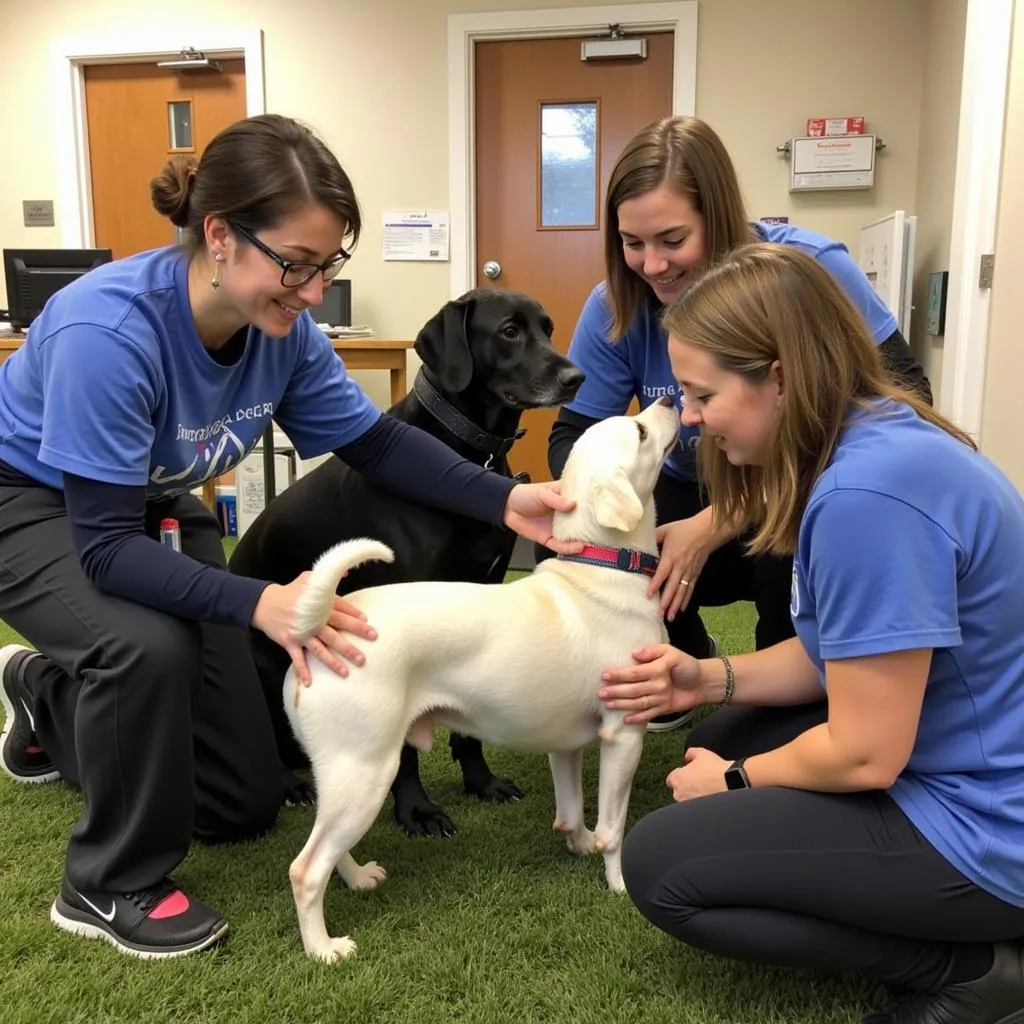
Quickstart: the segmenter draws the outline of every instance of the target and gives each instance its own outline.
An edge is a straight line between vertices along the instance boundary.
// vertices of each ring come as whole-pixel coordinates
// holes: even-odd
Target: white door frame
[[[96,37],[54,40],[51,46],[54,110],[54,136],[56,144],[59,197],[59,219],[63,247],[69,248],[90,247],[93,243],[93,227],[88,139],[85,104],[84,67],[91,64],[127,63],[172,58],[180,54],[182,47],[168,45],[168,33],[165,29],[140,32],[112,33]],[[187,37],[183,45],[191,46],[208,56],[221,58],[242,57],[245,63],[247,116],[265,112],[262,30],[252,28],[197,28],[180,33]]]
[[[674,34],[673,83],[673,114],[695,114],[698,0],[677,0],[673,2],[634,3],[603,6],[462,14],[448,16],[448,59],[450,258],[450,286],[452,299],[474,287],[476,280],[474,138],[474,42],[478,39],[509,39],[605,33],[611,23],[630,31],[672,30]]]
[[[967,9],[950,250],[949,283],[938,409],[975,437],[980,433],[984,395],[991,289],[981,289],[978,284],[981,255],[994,252],[998,207],[1014,0],[968,0]]]

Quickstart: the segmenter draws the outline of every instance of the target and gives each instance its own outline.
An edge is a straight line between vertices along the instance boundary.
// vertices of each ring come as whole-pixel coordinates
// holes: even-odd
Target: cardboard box
[[[857,134],[865,134],[865,119],[861,116],[856,117],[836,118],[818,118],[808,119],[806,125],[806,137],[815,137]]]
[[[262,448],[258,447],[235,466],[236,517],[238,535],[240,538],[266,505]],[[295,480],[295,453],[291,448],[275,450],[274,462],[275,472],[275,494],[279,494]]]

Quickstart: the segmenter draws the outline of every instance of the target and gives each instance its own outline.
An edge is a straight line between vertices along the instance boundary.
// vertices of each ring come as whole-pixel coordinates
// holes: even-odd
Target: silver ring
[[[684,587],[688,587],[691,582],[685,579],[681,579],[678,585],[680,588]]]

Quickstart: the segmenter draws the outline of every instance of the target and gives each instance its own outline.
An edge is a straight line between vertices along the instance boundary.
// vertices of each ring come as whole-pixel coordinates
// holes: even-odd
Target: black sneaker
[[[915,994],[893,1011],[864,1017],[861,1024],[1024,1024],[1024,947],[1017,944],[995,944],[993,965],[985,975],[973,981],[945,985],[936,992]]]
[[[144,959],[171,958],[202,950],[219,941],[228,931],[228,923],[210,907],[191,898],[170,879],[142,891],[124,894],[96,893],[82,894],[65,879],[50,912],[51,921],[61,929],[83,937],[104,939],[125,953]]]
[[[647,731],[652,732],[668,732],[682,727],[688,724],[695,713],[696,709],[691,709],[685,711],[667,715],[657,716],[648,722]],[[709,634],[709,649],[708,658],[715,658],[718,653],[717,639]]]
[[[0,701],[3,705],[5,716],[3,731],[0,735],[0,766],[15,781],[25,783],[45,783],[61,778],[56,767],[40,746],[34,730],[34,722],[30,707],[31,702],[24,682],[24,672],[27,661],[37,656],[37,652],[23,645],[11,644],[0,649]]]

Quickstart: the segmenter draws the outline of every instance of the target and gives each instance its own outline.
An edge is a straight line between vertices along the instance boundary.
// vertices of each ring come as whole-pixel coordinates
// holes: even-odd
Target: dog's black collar
[[[525,434],[525,429],[518,429],[512,437],[501,437],[483,430],[448,402],[429,378],[425,369],[421,367],[413,383],[413,391],[425,409],[458,438],[476,449],[489,455],[483,467],[490,468],[494,461],[504,457],[515,442]]]
[[[651,554],[628,548],[617,548],[594,545],[586,545],[578,554],[560,554],[556,557],[562,560],[606,567],[612,567],[631,572],[653,577],[659,564],[659,558]]]

